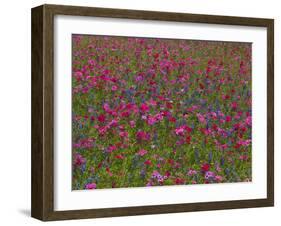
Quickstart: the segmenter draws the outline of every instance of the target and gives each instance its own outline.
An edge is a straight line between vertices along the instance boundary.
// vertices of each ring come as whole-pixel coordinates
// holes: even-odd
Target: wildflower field
[[[73,152],[72,183],[72,190],[175,185],[244,182],[251,181],[251,114],[252,97],[251,90],[251,44],[214,41],[205,41],[105,36],[72,35],[72,148]]]

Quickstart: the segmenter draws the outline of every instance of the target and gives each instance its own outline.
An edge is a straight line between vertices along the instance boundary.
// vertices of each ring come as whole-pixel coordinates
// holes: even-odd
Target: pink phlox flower
[[[107,112],[109,113],[111,111],[110,107],[108,103],[104,103],[103,105],[103,109]]]
[[[140,150],[136,153],[140,156],[143,156],[147,154],[149,152],[147,150],[143,149]]]
[[[126,131],[122,131],[120,132],[119,133],[120,137],[127,138],[128,136],[128,132]]]
[[[132,129],[133,128],[137,125],[136,124],[135,121],[131,120],[129,123]]]
[[[112,91],[115,91],[119,88],[115,85],[113,85],[111,88]]]
[[[156,106],[157,104],[157,102],[155,100],[151,99],[150,98],[149,104],[152,106]]]
[[[206,124],[206,120],[204,116],[200,113],[197,113],[196,115],[198,119],[199,122],[203,124]]]
[[[108,126],[110,127],[114,127],[118,126],[118,120],[117,119],[113,119],[113,120],[109,122]]]
[[[107,131],[109,128],[108,126],[102,126],[104,127],[99,127],[99,129],[98,130],[100,135],[104,135]]]
[[[157,113],[155,116],[155,118],[159,121],[163,120],[164,116],[164,113],[160,112],[161,113]]]
[[[148,116],[147,124],[148,123],[150,125],[152,125],[156,123],[157,121],[156,117],[152,116]]]
[[[181,136],[184,135],[185,131],[185,127],[183,126],[181,126],[175,129],[176,136],[177,135]]]

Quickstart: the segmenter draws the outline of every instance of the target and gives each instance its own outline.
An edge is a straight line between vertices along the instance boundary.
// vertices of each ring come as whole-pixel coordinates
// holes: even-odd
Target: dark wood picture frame
[[[274,19],[268,19],[237,17],[174,13],[130,10],[68,6],[52,5],[43,5],[32,9],[32,188],[31,213],[32,217],[45,221],[58,220],[90,218],[107,217],[180,212],[195,211],[228,209],[258,207],[274,206]],[[234,25],[263,27],[267,28],[267,198],[263,199],[255,199],[232,201],[205,202],[203,203],[187,203],[163,205],[95,209],[62,211],[54,211],[54,164],[53,160],[54,156],[53,150],[54,116],[54,70],[53,54],[54,52],[54,15],[92,16],[103,17],[166,21],[188,22],[214,24]]]

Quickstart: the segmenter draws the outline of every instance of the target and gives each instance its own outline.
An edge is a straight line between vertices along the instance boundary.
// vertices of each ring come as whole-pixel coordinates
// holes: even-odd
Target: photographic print
[[[106,36],[72,34],[72,148],[73,152],[72,183],[72,190],[156,186],[243,182],[251,182],[251,124],[252,120],[251,107],[251,50],[251,43],[195,40]]]
[[[45,4],[32,9],[31,31],[32,35],[32,77],[32,106],[31,217],[46,221],[171,213],[274,206],[274,19],[152,11],[57,5]]]

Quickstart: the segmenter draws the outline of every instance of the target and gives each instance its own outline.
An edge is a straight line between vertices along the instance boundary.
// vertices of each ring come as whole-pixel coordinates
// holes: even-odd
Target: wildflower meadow
[[[252,50],[251,43],[150,38],[84,35],[72,35],[72,190],[155,186],[245,182],[251,181],[251,148],[252,118],[251,68]]]

